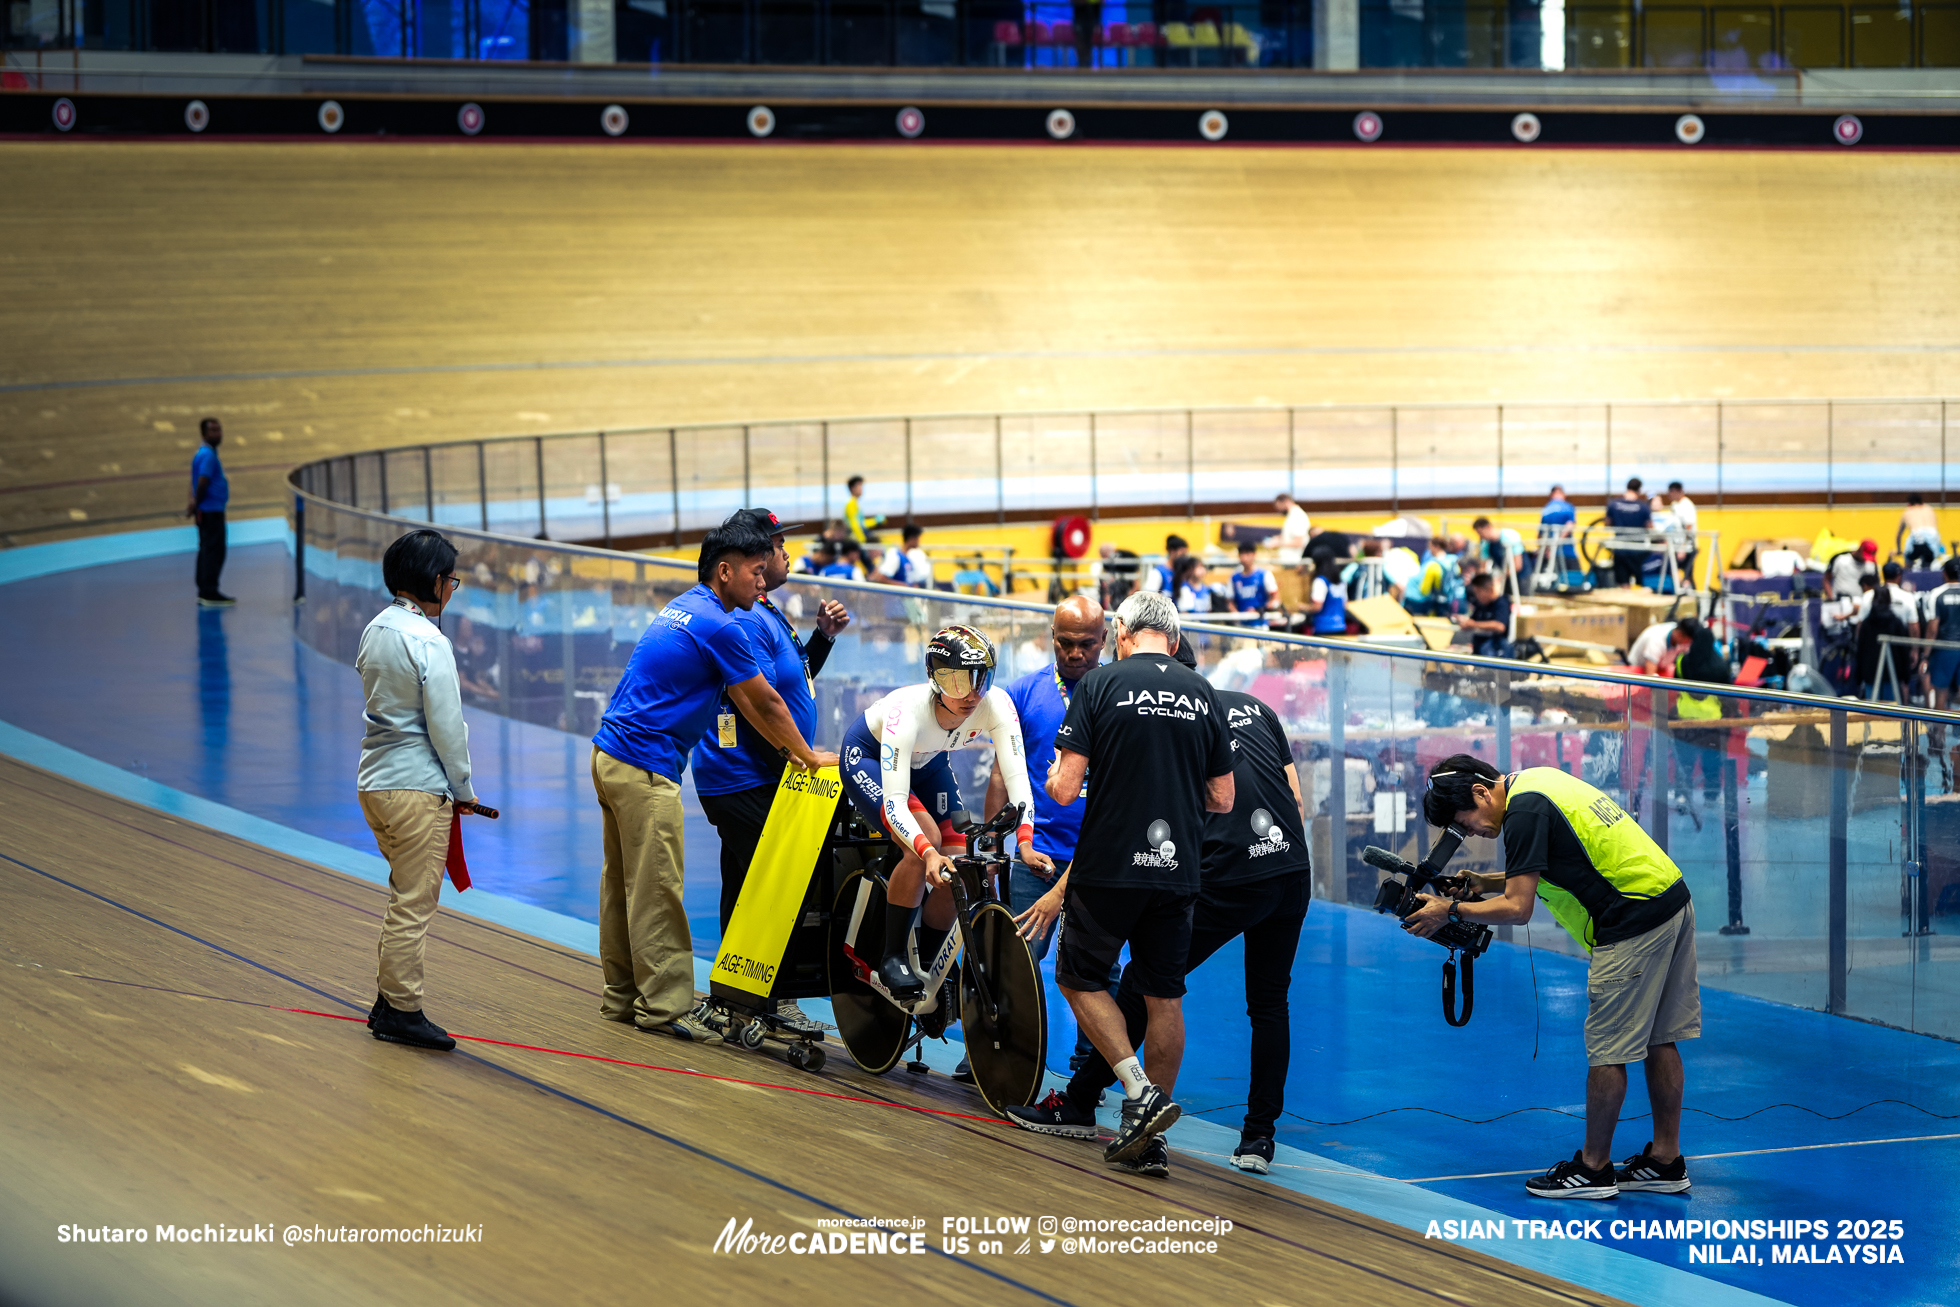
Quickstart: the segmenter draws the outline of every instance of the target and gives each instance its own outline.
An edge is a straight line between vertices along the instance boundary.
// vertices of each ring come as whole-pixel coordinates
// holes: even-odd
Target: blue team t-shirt
[[[711,726],[725,686],[752,679],[762,671],[752,650],[748,627],[723,606],[706,585],[696,585],[661,609],[636,645],[593,738],[594,745],[616,759],[679,783],[689,751]]]
[[[765,599],[751,609],[731,615],[747,630],[753,654],[763,675],[783,699],[804,740],[814,740],[816,712],[800,643],[780,609],[764,607]],[[724,748],[712,729],[693,747],[692,758],[697,794],[721,795],[773,784],[782,776],[783,760],[777,748],[737,712],[737,745]]]
[[[1086,795],[1067,807],[1056,804],[1046,793],[1044,782],[1055,757],[1055,737],[1065,718],[1068,704],[1058,686],[1055,668],[1051,664],[1017,679],[1006,687],[1021,722],[1034,807],[1034,847],[1061,865],[1073,858],[1084,812],[1087,807]]]
[[[1230,573],[1231,594],[1234,610],[1241,612],[1264,612],[1269,596],[1277,592],[1277,582],[1268,569],[1256,568],[1249,576],[1241,569]],[[1267,623],[1262,619],[1245,625],[1257,627],[1264,627]]]
[[[194,453],[191,472],[191,490],[196,495],[198,479],[209,476],[209,482],[204,494],[195,504],[199,512],[224,512],[228,502],[228,482],[216,449],[205,443]]]

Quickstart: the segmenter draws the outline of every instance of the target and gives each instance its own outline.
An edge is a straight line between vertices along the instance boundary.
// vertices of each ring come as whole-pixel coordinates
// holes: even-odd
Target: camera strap
[[[1465,1026],[1471,1018],[1474,1004],[1474,955],[1465,954],[1462,961],[1462,1010],[1460,1018],[1456,1015],[1457,950],[1452,949],[1442,968],[1442,1006],[1446,1022],[1453,1027]]]

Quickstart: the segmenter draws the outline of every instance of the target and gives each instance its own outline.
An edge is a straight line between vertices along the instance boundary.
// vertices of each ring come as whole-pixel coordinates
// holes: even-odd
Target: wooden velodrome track
[[[824,1076],[802,1076],[766,1054],[676,1043],[598,1019],[595,960],[445,911],[431,929],[430,966],[451,1032],[490,1037],[441,1056],[374,1042],[358,1021],[372,997],[373,949],[383,890],[0,759],[0,1001],[8,1015],[9,1072],[1,1080],[0,1285],[26,1302],[715,1302],[772,1295],[781,1302],[1191,1302],[1356,1304],[1604,1304],[1612,1299],[1181,1156],[1170,1182],[1119,1176],[1082,1143],[1031,1136],[969,1114],[979,1100],[942,1078],[871,1078],[837,1055]],[[709,1251],[730,1216],[776,1234],[809,1233],[821,1218],[928,1216],[927,1246],[936,1248],[943,1214],[1229,1217],[1221,1253],[1207,1256],[717,1257]],[[51,1230],[58,1223],[145,1226],[479,1226],[482,1242],[431,1247],[55,1245]]]
[[[282,469],[323,454],[430,439],[727,419],[1118,406],[1285,402],[1952,394],[1960,385],[1951,215],[1960,204],[1960,157],[1854,151],[1338,149],[414,143],[108,143],[0,143],[10,202],[0,209],[0,541],[50,540],[21,526],[73,520],[83,532],[182,506],[181,478],[203,413],[225,417],[236,506],[274,504]]]

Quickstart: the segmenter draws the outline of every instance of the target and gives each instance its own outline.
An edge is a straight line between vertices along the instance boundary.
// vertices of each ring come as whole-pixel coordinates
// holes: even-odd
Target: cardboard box
[[[1596,644],[1624,650],[1626,621],[1623,611],[1612,608],[1533,600],[1520,603],[1517,609],[1516,633],[1519,639],[1547,636]],[[1558,652],[1557,646],[1548,646],[1548,652]]]
[[[1641,588],[1612,588],[1568,596],[1568,601],[1577,605],[1616,609],[1621,615],[1623,633],[1619,639],[1603,641],[1623,649],[1629,648],[1642,631],[1654,624],[1697,614],[1697,602],[1693,594],[1661,595]]]

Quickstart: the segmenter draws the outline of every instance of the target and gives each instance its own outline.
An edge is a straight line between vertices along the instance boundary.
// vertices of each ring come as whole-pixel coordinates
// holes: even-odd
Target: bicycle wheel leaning
[[[967,1057],[976,1085],[990,1109],[1003,1116],[1005,1106],[1033,1103],[1045,1076],[1046,1015],[1044,990],[1038,966],[1017,931],[1011,910],[997,901],[982,904],[970,917],[961,983],[961,1017]]]
[[[911,1020],[909,1015],[859,978],[857,959],[865,966],[876,965],[885,935],[886,891],[883,879],[865,870],[848,875],[839,890],[831,920],[828,964],[831,999],[839,1036],[854,1060],[867,1071],[882,1075],[897,1063],[904,1050]]]

